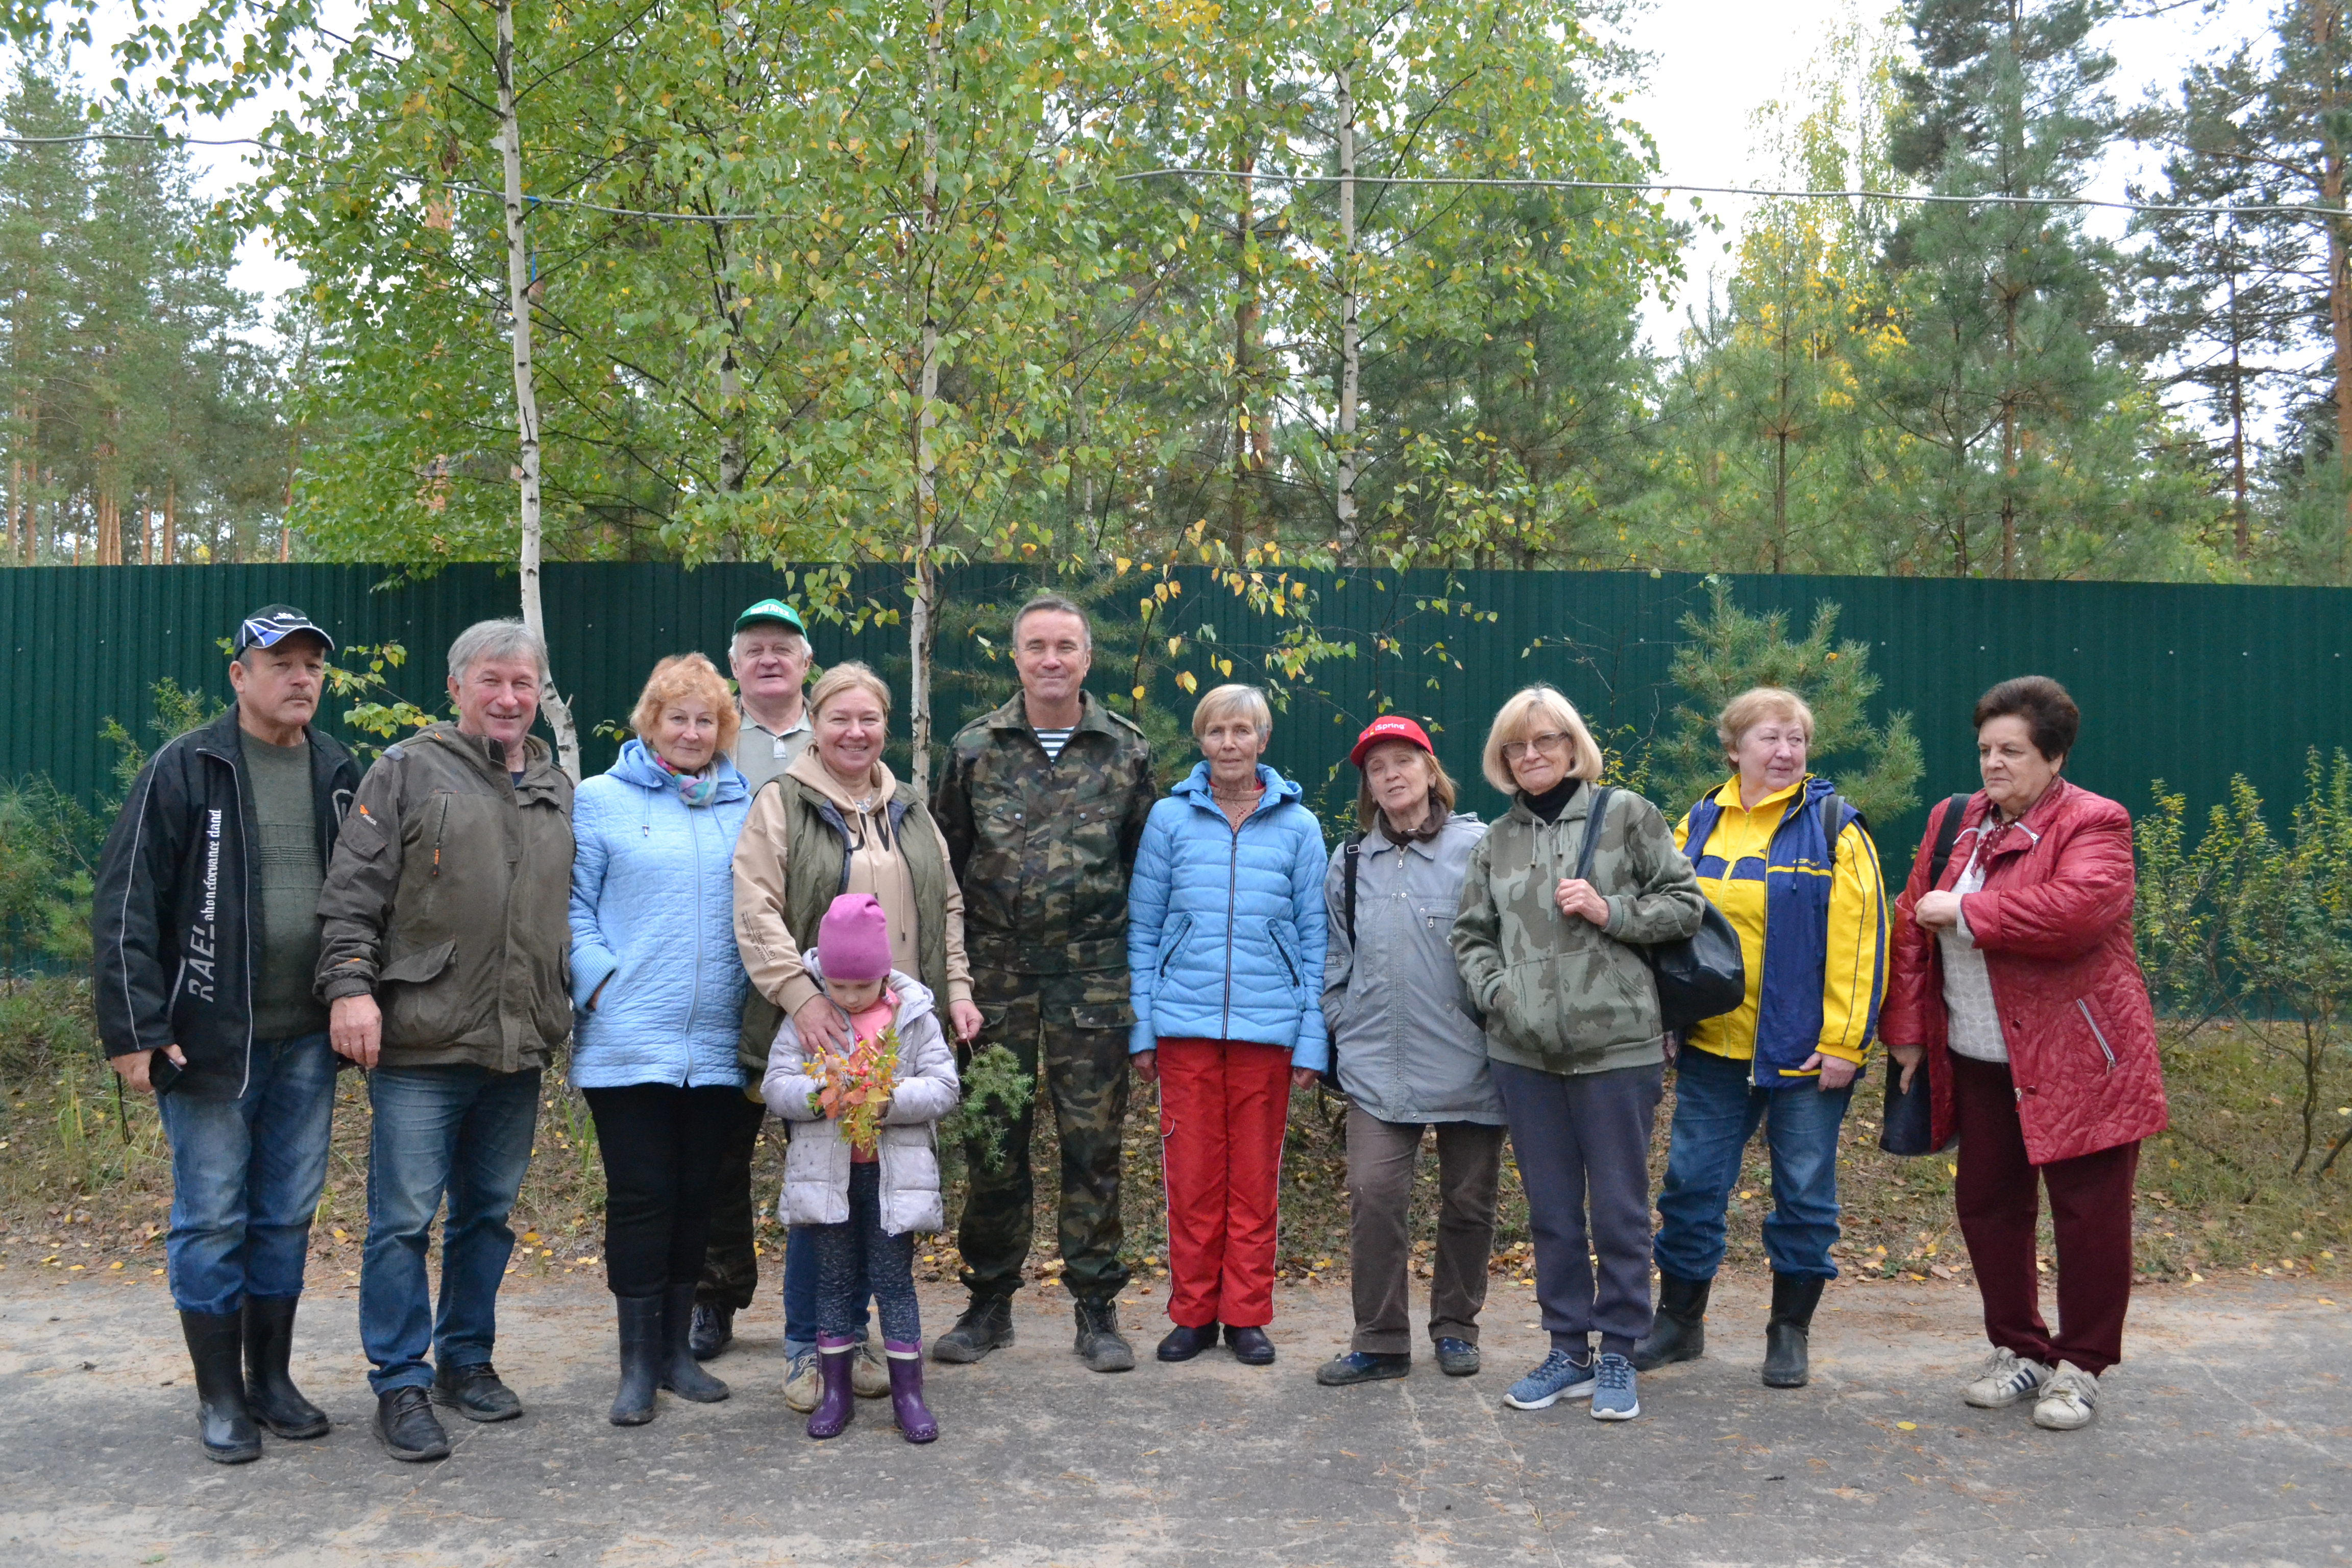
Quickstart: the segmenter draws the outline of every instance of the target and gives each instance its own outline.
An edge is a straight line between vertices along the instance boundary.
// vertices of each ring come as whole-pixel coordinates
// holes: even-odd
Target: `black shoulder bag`
[[[1699,930],[1690,937],[1657,943],[1628,943],[1641,952],[1654,974],[1663,1028],[1680,1034],[1699,1021],[1738,1009],[1746,996],[1744,963],[1737,934],[1712,901],[1702,900],[1703,914]],[[1596,785],[1579,856],[1577,877],[1589,882],[1591,864],[1612,788]]]
[[[1901,1089],[1903,1075],[1898,1065],[1890,1059],[1887,1065],[1884,1110],[1879,1145],[1884,1152],[1900,1156],[1917,1157],[1937,1152],[1933,1139],[1933,1102],[1927,1066],[1924,1059],[1913,1076],[1909,1090]],[[1930,847],[1928,889],[1938,887],[1954,850],[1969,795],[1961,794],[1948,797]]]

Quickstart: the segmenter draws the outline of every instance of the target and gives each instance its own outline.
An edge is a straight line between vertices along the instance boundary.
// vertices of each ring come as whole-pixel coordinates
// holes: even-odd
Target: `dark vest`
[[[782,791],[789,823],[786,853],[785,918],[793,941],[803,952],[814,946],[824,914],[836,897],[847,890],[851,841],[848,823],[832,799],[787,774],[764,786]],[[947,900],[953,882],[929,812],[911,784],[900,782],[886,809],[893,848],[907,866],[916,896],[919,979],[939,999],[947,997]],[[738,1055],[758,1082],[783,1014],[755,988],[746,994]]]

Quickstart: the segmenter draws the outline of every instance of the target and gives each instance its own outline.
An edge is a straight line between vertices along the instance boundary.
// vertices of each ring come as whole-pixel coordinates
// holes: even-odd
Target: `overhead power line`
[[[1733,195],[1770,199],[2109,210],[2136,214],[2231,218],[2286,216],[2317,220],[2344,219],[2348,208],[2303,204],[2159,204],[2082,196],[1886,191],[1862,189],[1822,190],[1690,184],[1666,181],[1608,181],[1537,177],[1399,176],[1359,174],[1351,178],[1360,186],[1389,185]],[[332,163],[324,156],[250,138],[193,138],[157,133],[93,132],[75,135],[37,137],[0,136],[0,145],[32,148],[103,142],[209,146],[248,146],[278,155]],[[704,213],[631,208],[554,195],[525,195],[525,205],[565,207],[652,221],[756,223],[781,219],[793,215],[761,213]],[[1330,174],[1291,174],[1175,166],[1113,174],[1108,183],[1129,183],[1164,178],[1219,179],[1286,184],[1339,184],[1345,177]],[[383,176],[392,182],[505,198],[502,190],[466,181],[394,171]]]
[[[1386,176],[1358,174],[1352,177],[1358,185],[1425,185],[1726,195],[1783,199],[1905,202],[1925,204],[2040,207],[2095,208],[2158,215],[2235,216],[2291,216],[2320,218],[2346,216],[2347,209],[2307,205],[2281,204],[2230,205],[2157,204],[2079,196],[2028,196],[1888,191],[1789,189],[1733,185],[1706,185],[1661,181],[1602,181],[1531,177],[1484,178],[1459,176]],[[1288,184],[1339,184],[1343,176],[1327,174],[1294,174],[1176,167],[1115,174],[1114,181],[1137,181],[1170,175]]]

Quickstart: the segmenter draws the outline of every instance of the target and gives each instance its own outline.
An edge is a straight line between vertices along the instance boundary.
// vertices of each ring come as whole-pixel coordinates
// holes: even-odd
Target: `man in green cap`
[[[790,767],[810,742],[813,732],[805,712],[804,691],[812,654],[802,616],[793,607],[772,596],[751,605],[737,617],[730,651],[741,722],[730,758],[754,795]],[[751,1083],[740,1116],[727,1130],[713,1201],[710,1230],[697,1299],[689,1346],[698,1360],[715,1358],[731,1342],[733,1315],[753,1302],[758,1280],[752,1168],[765,1110],[757,1089],[765,1071],[767,1041],[746,1039],[739,1047]]]
[[[737,683],[742,722],[731,758],[754,794],[790,766],[808,743],[812,734],[804,706],[804,689],[812,655],[803,623],[796,609],[772,596],[749,606],[737,619],[730,647],[730,668]]]

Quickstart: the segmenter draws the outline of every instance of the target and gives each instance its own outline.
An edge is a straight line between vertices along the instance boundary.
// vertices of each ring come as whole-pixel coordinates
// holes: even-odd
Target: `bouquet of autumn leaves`
[[[821,1085],[809,1095],[812,1112],[836,1122],[841,1133],[854,1150],[866,1153],[877,1148],[881,1120],[892,1099],[901,1042],[894,1024],[871,1039],[844,1054],[824,1050],[808,1063],[808,1071]]]

